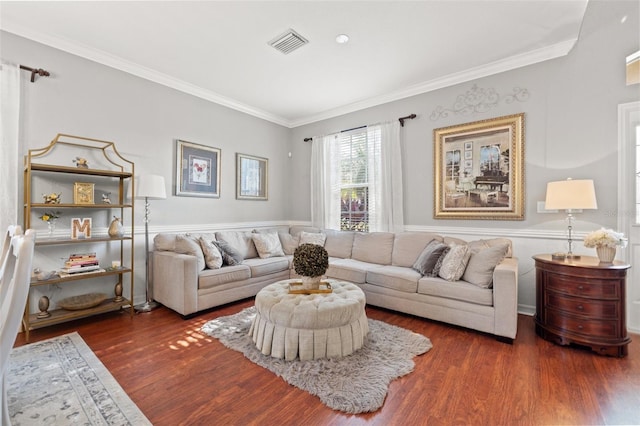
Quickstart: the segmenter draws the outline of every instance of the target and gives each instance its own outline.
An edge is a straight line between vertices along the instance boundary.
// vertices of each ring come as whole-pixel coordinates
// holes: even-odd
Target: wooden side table
[[[625,293],[627,271],[631,266],[618,261],[609,264],[601,263],[597,257],[583,256],[579,259],[561,260],[553,260],[550,254],[534,255],[536,270],[536,312],[535,321],[536,333],[543,338],[561,345],[575,344],[585,346],[599,354],[621,357],[628,355],[628,345],[631,340],[627,335]]]

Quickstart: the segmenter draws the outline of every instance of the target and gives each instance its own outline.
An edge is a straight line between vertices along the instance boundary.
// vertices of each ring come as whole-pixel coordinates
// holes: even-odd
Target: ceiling
[[[293,127],[561,56],[568,53],[576,42],[588,0],[456,0],[425,1],[184,1],[40,2],[0,1],[0,28],[9,32],[288,127]],[[267,43],[291,27],[310,42],[287,55],[276,50]],[[338,45],[335,40],[338,34],[348,34],[350,42]],[[46,69],[46,64],[30,64]]]

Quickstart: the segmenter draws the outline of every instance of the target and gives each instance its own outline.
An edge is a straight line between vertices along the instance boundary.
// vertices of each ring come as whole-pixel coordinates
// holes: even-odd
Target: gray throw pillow
[[[443,262],[450,250],[450,246],[447,246],[438,259],[433,269],[430,274],[427,274],[431,277],[437,277],[439,276],[439,272],[443,263]]]
[[[482,288],[492,288],[493,274],[495,268],[503,259],[506,255],[509,248],[509,244],[505,244],[483,249],[472,253],[463,276],[462,277],[463,280]]]
[[[412,268],[423,275],[430,275],[432,272],[442,254],[448,247],[447,245],[436,240],[432,240],[424,249],[414,264]]]
[[[233,266],[236,265],[241,264],[244,259],[242,255],[234,248],[229,244],[223,241],[211,241],[220,251],[222,255],[223,261],[223,265]]]

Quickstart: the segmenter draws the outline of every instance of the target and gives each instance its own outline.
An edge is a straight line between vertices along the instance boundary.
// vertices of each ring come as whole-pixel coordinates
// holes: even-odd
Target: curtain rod
[[[403,117],[398,118],[399,121],[401,125],[401,127],[404,127],[404,120],[414,119],[418,116],[415,114],[410,114],[410,115]],[[361,127],[357,127],[345,130],[340,131],[340,133],[358,129],[368,127],[366,126],[359,126]],[[313,140],[313,138],[309,137],[303,139],[304,142],[308,142]]]
[[[31,78],[30,80],[32,83],[35,82],[35,75],[43,76],[47,77],[51,75],[50,74],[49,72],[41,68],[37,69],[21,65],[20,64],[20,69],[25,70],[31,73]]]

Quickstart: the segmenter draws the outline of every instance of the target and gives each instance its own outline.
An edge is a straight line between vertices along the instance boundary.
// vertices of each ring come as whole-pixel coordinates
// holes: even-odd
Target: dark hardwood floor
[[[281,379],[199,331],[203,323],[216,317],[235,313],[253,304],[251,299],[211,310],[186,321],[165,307],[130,318],[128,313],[118,312],[33,331],[30,340],[35,341],[74,331],[79,333],[128,394],[154,425],[362,425],[461,425],[640,424],[640,336],[632,336],[628,358],[603,357],[582,349],[556,346],[535,336],[532,317],[520,315],[518,335],[513,345],[502,343],[487,335],[377,308],[367,307],[367,316],[418,332],[430,338],[434,346],[432,350],[416,358],[414,372],[391,383],[384,406],[375,413],[349,415],[331,410],[322,404],[318,398],[287,384]],[[16,347],[25,344],[21,333],[16,340]]]

